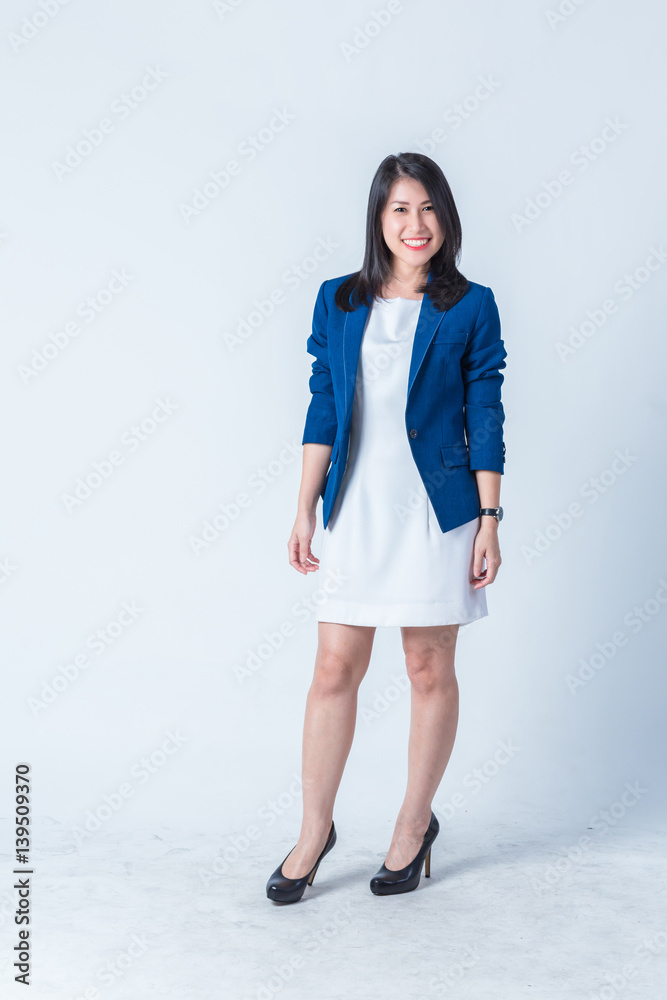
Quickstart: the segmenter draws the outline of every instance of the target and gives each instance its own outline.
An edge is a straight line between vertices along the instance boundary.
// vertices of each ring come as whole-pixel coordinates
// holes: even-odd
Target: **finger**
[[[312,565],[312,560],[313,558],[310,546],[310,542],[307,543],[303,542],[300,547],[301,559],[301,565],[307,569],[305,570],[311,570],[318,567]]]
[[[481,549],[479,552],[475,552],[473,564],[473,572],[474,576],[478,578],[482,576],[483,572],[484,562],[484,553]]]
[[[301,565],[299,555],[300,557],[298,538],[294,537],[288,543],[289,562],[291,566],[301,573],[305,573],[305,571]]]

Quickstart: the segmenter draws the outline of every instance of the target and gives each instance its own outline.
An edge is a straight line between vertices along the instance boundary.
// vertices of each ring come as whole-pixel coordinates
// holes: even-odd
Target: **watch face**
[[[503,509],[504,508],[500,507],[498,509],[498,521],[501,521],[503,517]]]

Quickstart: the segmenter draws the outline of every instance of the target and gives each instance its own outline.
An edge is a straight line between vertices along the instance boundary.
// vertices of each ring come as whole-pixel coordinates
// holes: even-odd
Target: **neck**
[[[429,271],[428,263],[423,265],[416,266],[412,266],[394,257],[390,274],[385,284],[386,286],[414,294],[417,287],[421,285],[426,281]]]

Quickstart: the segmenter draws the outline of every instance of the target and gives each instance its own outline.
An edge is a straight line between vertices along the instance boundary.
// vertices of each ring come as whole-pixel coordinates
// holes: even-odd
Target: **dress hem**
[[[336,602],[327,602],[327,606],[318,610],[317,621],[321,622],[380,627],[413,627],[417,626],[426,627],[456,624],[463,626],[489,616],[488,609],[480,610],[481,613],[470,616],[470,609],[465,612],[440,609],[436,604],[431,612],[419,614],[409,610],[409,605],[399,605],[393,606],[360,604],[355,610],[349,602],[341,603],[337,611]]]

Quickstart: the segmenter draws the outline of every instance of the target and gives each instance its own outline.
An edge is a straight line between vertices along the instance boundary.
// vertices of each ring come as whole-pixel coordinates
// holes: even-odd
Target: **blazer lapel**
[[[353,402],[362,338],[371,307],[362,304],[353,311],[345,313],[345,318],[342,342],[343,368],[345,397],[344,406],[346,417]],[[429,345],[440,323],[447,311],[439,311],[425,291],[422,301],[413,343],[409,373],[407,394],[409,395]],[[432,280],[430,271],[426,282]]]
[[[417,326],[415,332],[409,372],[407,393],[408,397],[427,350],[436,331],[446,312],[438,310],[427,293],[424,293],[419,314]],[[432,276],[429,271],[428,282]]]

